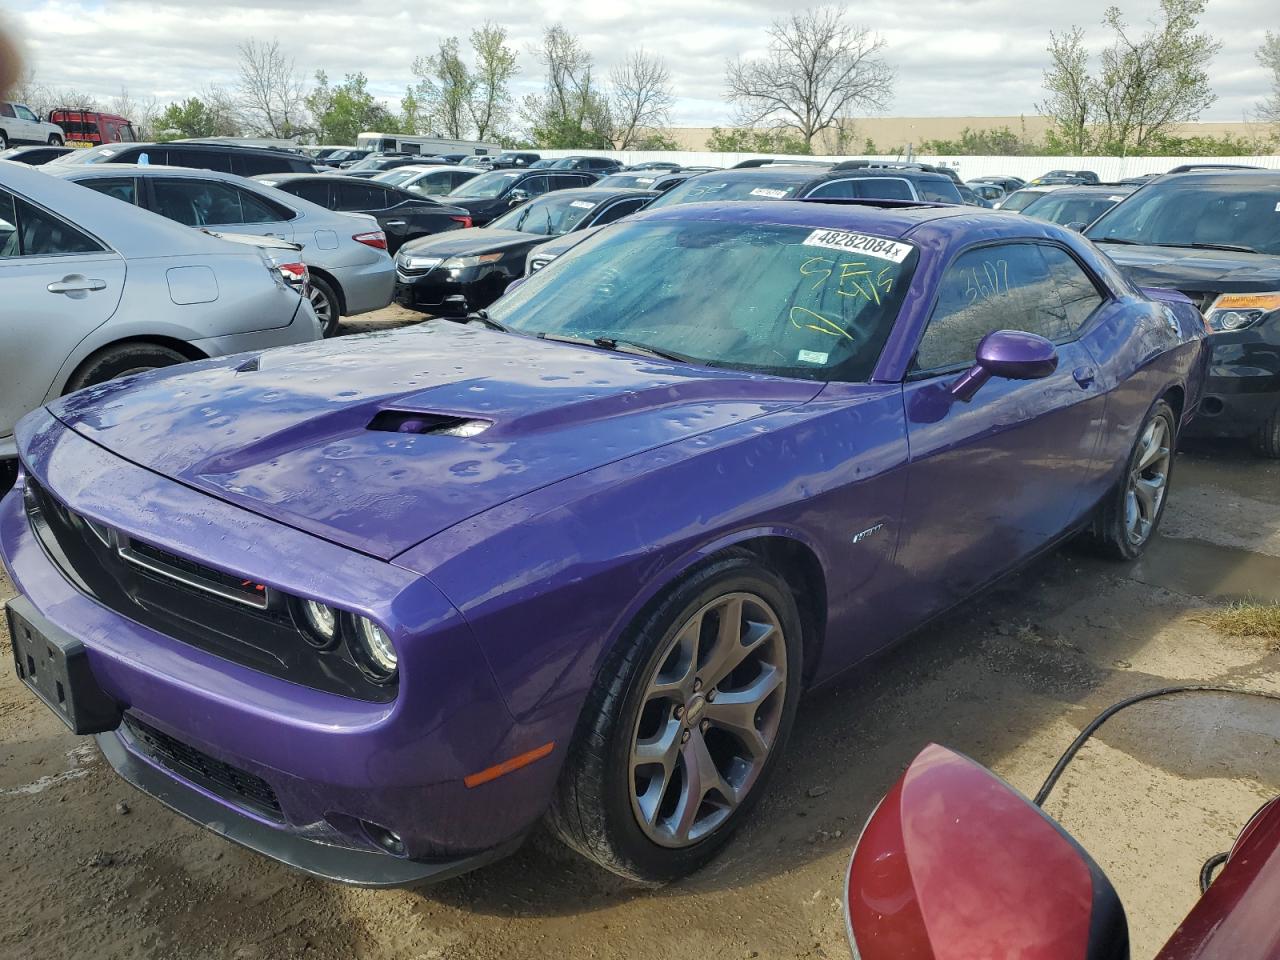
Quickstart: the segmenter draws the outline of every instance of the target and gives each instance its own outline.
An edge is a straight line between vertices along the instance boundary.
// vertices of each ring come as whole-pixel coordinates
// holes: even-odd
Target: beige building
[[[815,144],[814,154],[860,153],[866,140],[871,139],[882,152],[910,144],[917,145],[926,140],[956,140],[966,128],[974,130],[997,130],[1005,127],[1029,139],[1042,140],[1050,125],[1049,119],[1041,116],[1024,116],[908,117],[887,117],[861,118],[850,121],[852,129],[847,136],[845,151],[837,151],[834,133],[828,130],[824,133],[821,144]],[[1220,136],[1226,133],[1236,137],[1267,139],[1275,134],[1274,128],[1265,123],[1247,122],[1195,122],[1176,125],[1171,129],[1176,136]],[[704,151],[712,128],[676,128],[669,131],[681,150]]]

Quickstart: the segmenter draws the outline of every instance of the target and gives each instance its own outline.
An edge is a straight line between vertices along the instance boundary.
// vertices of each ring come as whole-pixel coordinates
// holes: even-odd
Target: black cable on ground
[[[1214,874],[1218,867],[1226,863],[1230,853],[1222,852],[1209,857],[1202,866],[1199,879],[1202,896],[1208,890],[1214,878]]]
[[[1089,739],[1107,720],[1125,708],[1150,699],[1185,693],[1209,693],[1248,696],[1280,701],[1280,694],[1268,692],[1213,685],[1183,685],[1161,688],[1134,695],[1111,706],[1096,716],[1081,732],[1061,756],[1037,793],[1033,801],[1036,806],[1042,806],[1070,762]],[[1201,883],[1204,888],[1204,873],[1202,869]]]

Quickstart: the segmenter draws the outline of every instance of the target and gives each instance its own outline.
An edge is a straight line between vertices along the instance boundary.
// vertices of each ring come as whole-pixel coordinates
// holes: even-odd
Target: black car
[[[681,165],[675,162],[669,161],[647,161],[625,167],[624,170],[629,172],[644,171],[667,171],[674,172],[682,169]]]
[[[1135,187],[1121,184],[1102,184],[1098,185],[1074,185],[1042,194],[1021,209],[1023,214],[1075,229],[1082,230],[1132,193]]]
[[[583,172],[566,172],[543,170],[513,170],[494,170],[467,181],[445,196],[445,201],[469,211],[475,226],[483,226],[513,207],[538,196],[559,190],[592,186],[599,179],[596,175]]]
[[[1150,181],[1093,223],[1086,232],[1139,286],[1174,288],[1191,298],[1205,314],[1213,350],[1209,375],[1197,415],[1189,429],[1194,434],[1250,439],[1259,454],[1280,459],[1280,226],[1280,172],[1239,170],[1169,174]]]
[[[28,146],[13,147],[0,151],[0,160],[8,160],[29,165],[42,165],[62,156],[73,152],[76,148],[59,145],[32,145]]]
[[[630,188],[664,192],[683,182],[696,173],[689,171],[673,172],[659,168],[641,170],[627,170],[607,175],[596,184],[603,188]]]
[[[396,299],[402,306],[442,316],[458,317],[488,306],[501,295],[512,281],[525,273],[527,255],[531,249],[554,238],[599,227],[638,211],[650,202],[654,195],[649,191],[588,188],[559,191],[528,202],[494,220],[489,226],[416,241],[403,247],[396,257],[397,278]]]
[[[990,208],[994,205],[967,184],[956,184],[956,188],[965,204],[985,208]]]
[[[1045,174],[1030,181],[1030,185],[1035,185],[1071,183],[1098,184],[1101,180],[1095,172],[1087,170],[1059,170],[1052,170]]]
[[[342,166],[342,172],[348,175],[360,172],[370,172],[374,174],[403,166],[433,162],[435,158],[430,154],[372,154],[362,159],[357,161],[348,166]]]
[[[173,142],[169,143],[113,143],[70,152],[52,162],[62,164],[124,163],[162,165],[214,170],[249,177],[266,174],[313,173],[315,168],[309,160],[298,154],[264,148],[214,143]]]
[[[612,158],[593,156],[568,156],[554,159],[545,169],[586,171],[596,173],[602,176],[618,172],[622,169],[622,165],[616,160]]]
[[[317,158],[315,162],[317,166],[337,168],[344,164],[352,164],[370,155],[373,151],[368,149],[346,148],[331,152],[322,158]]]
[[[387,237],[389,252],[393,254],[407,241],[452,230],[464,229],[472,225],[468,212],[458,207],[447,205],[388,185],[350,177],[335,172],[324,174],[259,176],[255,179],[281,190],[335,211],[369,214],[376,218]]]
[[[1000,187],[1007,193],[1011,193],[1026,186],[1026,181],[1021,178],[1009,175],[986,175],[973,178],[969,181],[970,184],[981,183],[993,184]]]
[[[654,208],[690,202],[754,201],[807,198],[850,199],[866,198],[962,204],[962,199],[953,181],[945,174],[909,169],[891,169],[865,166],[863,162],[855,161],[833,165],[791,165],[781,164],[716,171],[693,176],[666,192],[652,204]]]

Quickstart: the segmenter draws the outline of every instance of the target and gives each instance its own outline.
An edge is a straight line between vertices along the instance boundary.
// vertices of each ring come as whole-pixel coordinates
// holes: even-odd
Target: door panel
[[[120,300],[125,277],[125,262],[116,252],[101,249],[97,243],[59,219],[0,190],[0,301],[5,307],[0,312],[0,436],[10,436],[17,419],[42,403],[71,351],[85,336],[112,317]]]

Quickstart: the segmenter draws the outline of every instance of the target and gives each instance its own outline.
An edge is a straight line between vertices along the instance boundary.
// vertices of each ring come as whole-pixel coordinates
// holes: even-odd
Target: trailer
[[[358,135],[356,148],[382,153],[421,154],[435,156],[454,154],[481,156],[497,155],[503,151],[499,143],[462,140],[430,136],[396,134],[376,132],[363,132]]]

